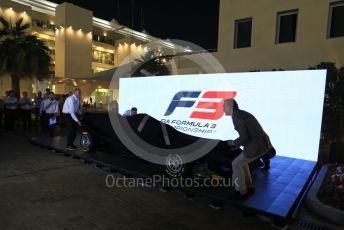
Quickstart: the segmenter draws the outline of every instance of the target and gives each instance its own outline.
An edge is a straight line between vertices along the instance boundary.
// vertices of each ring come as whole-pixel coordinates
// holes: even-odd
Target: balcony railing
[[[93,62],[96,62],[109,65],[114,65],[114,60],[112,60],[101,58],[96,58],[93,56],[92,58]]]
[[[35,19],[32,20],[32,25],[33,27],[37,27],[41,28],[45,30],[49,30],[53,32],[55,31],[56,26],[51,24],[51,23],[48,22],[50,21],[43,21]]]
[[[112,39],[110,39],[105,36],[100,35],[96,34],[93,34],[93,41],[101,42],[104,43],[112,45],[114,45],[114,40]]]

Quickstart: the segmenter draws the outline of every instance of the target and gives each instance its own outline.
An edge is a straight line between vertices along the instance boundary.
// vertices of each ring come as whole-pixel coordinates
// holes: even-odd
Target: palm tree
[[[14,90],[17,96],[19,96],[20,90],[20,79],[36,77],[39,81],[48,77],[50,72],[51,58],[49,48],[44,43],[35,36],[27,34],[26,29],[30,28],[30,24],[23,24],[23,18],[16,21],[13,27],[12,23],[0,16],[0,22],[3,26],[0,32],[0,74],[8,73],[11,74],[12,89]]]
[[[153,76],[159,76],[170,75],[171,73],[167,65],[167,62],[171,60],[172,55],[160,56],[153,51],[149,51],[142,56],[141,55],[141,59],[136,59],[137,64],[136,69],[132,75],[132,77]]]

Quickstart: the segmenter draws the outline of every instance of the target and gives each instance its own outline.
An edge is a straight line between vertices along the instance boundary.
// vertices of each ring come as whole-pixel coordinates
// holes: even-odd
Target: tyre
[[[81,134],[80,139],[80,146],[82,150],[82,151],[86,152],[90,152],[90,151],[94,150],[95,144],[91,134],[89,132],[85,131],[84,130]]]

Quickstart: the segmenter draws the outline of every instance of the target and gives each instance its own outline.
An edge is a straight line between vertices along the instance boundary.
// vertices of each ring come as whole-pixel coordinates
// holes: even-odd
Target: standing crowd
[[[53,136],[54,125],[49,125],[49,118],[56,118],[60,116],[59,111],[59,103],[56,98],[54,93],[49,90],[51,89],[46,89],[44,96],[41,91],[37,91],[37,95],[34,99],[28,98],[28,92],[22,92],[22,96],[18,99],[15,95],[15,91],[11,90],[5,92],[5,96],[0,98],[0,130],[4,130],[6,132],[10,131],[14,131],[20,125],[24,131],[28,131],[32,129],[33,125],[36,129],[40,128],[43,132],[48,132]],[[34,117],[34,126],[33,123],[33,115]]]
[[[62,126],[67,126],[68,135],[67,148],[74,149],[73,141],[74,141],[76,133],[76,127],[81,124],[79,120],[80,110],[80,102],[81,90],[77,88],[73,93],[71,92],[65,95],[61,95],[58,101],[55,94],[48,89],[47,88],[44,94],[40,91],[38,91],[36,96],[32,99],[28,97],[28,92],[23,92],[21,97],[17,98],[13,90],[6,91],[4,97],[0,97],[0,130],[4,130],[5,132],[14,131],[20,125],[24,131],[30,131],[34,125],[35,131],[39,129],[43,132],[49,134],[50,136],[54,136],[55,128],[58,125]]]

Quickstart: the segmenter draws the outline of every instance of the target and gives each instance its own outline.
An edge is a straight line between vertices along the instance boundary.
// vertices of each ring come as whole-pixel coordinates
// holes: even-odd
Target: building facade
[[[24,19],[23,23],[30,23],[31,26],[28,32],[43,40],[52,52],[53,64],[51,68],[51,74],[46,81],[39,82],[34,79],[25,79],[21,81],[21,91],[28,91],[31,96],[39,90],[43,91],[47,87],[51,89],[58,94],[63,94],[69,92],[76,86],[83,88],[85,99],[97,93],[102,96],[108,87],[109,81],[87,80],[87,77],[95,73],[107,70],[126,64],[135,59],[139,59],[150,49],[146,45],[153,41],[159,46],[159,52],[164,53],[170,53],[186,52],[189,50],[175,45],[167,41],[156,38],[145,33],[138,32],[119,24],[114,20],[110,22],[94,17],[92,12],[77,6],[70,3],[64,3],[59,5],[45,0],[0,0],[0,15],[13,23],[20,18]],[[9,75],[4,75],[0,77],[0,94],[4,95],[5,90],[11,89],[11,80]],[[127,58],[130,53],[130,59]]]
[[[110,22],[94,17],[92,12],[69,3],[57,4],[43,0],[0,0],[0,14],[13,22],[21,17],[33,26],[28,31],[44,41],[52,51],[53,64],[50,78],[42,82],[30,79],[22,80],[21,89],[32,93],[50,86],[56,93],[66,93],[76,86],[82,87],[86,98],[98,93],[104,95],[110,81],[92,80],[87,80],[87,76],[126,64],[144,55],[148,50],[147,44],[155,42],[162,54],[191,54],[181,56],[177,55],[172,59],[173,63],[172,74],[193,74],[209,72],[235,72],[308,69],[322,62],[333,62],[339,67],[344,66],[344,0],[290,0],[286,1],[266,0],[220,0],[220,4],[217,52],[210,53],[222,64],[223,69],[216,69],[209,59],[209,54],[199,53],[193,54],[192,49],[183,47],[128,28],[119,24],[114,20]],[[9,76],[0,76],[0,94],[11,88],[11,82]],[[127,59],[129,53],[131,58]]]
[[[218,51],[214,54],[220,61],[228,72],[237,72],[261,70],[262,71],[269,71],[275,69],[293,70],[300,69],[306,69],[314,66],[322,62],[334,62],[339,67],[344,66],[344,1],[340,0],[265,0],[220,0],[219,28],[218,39]]]

